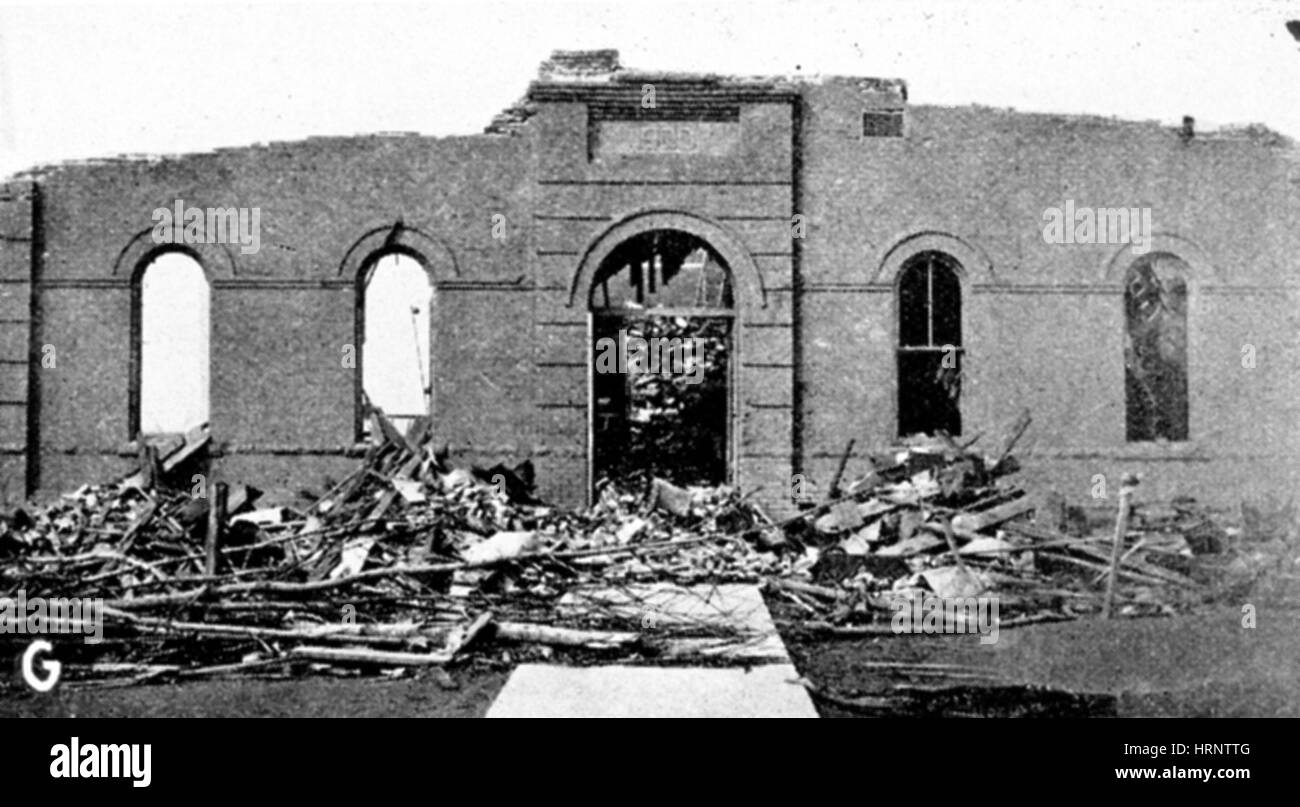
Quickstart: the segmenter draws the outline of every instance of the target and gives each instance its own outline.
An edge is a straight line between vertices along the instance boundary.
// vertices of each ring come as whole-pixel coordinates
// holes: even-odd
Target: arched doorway
[[[658,229],[637,234],[617,244],[599,265],[589,291],[588,305],[591,315],[591,476],[597,487],[609,482],[629,490],[656,476],[681,485],[699,484],[714,485],[728,482],[735,308],[732,272],[718,251],[700,237],[680,230]]]

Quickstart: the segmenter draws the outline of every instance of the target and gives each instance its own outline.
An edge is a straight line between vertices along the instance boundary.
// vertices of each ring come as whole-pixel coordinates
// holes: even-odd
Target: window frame
[[[171,254],[184,255],[201,271],[208,296],[208,357],[207,425],[211,423],[212,407],[211,383],[212,365],[212,329],[213,277],[202,257],[187,245],[167,243],[147,252],[137,263],[130,280],[128,411],[127,423],[128,431],[127,439],[132,442],[174,432],[143,433],[143,377],[144,359],[143,343],[144,303],[143,288],[146,272],[160,260]],[[199,424],[184,433],[186,434],[206,424]]]
[[[413,260],[424,272],[430,292],[428,308],[429,318],[429,354],[426,358],[428,365],[428,411],[422,415],[432,419],[434,413],[435,395],[434,355],[436,348],[434,336],[435,330],[435,313],[438,295],[434,276],[425,257],[414,249],[400,243],[382,247],[371,252],[361,264],[355,276],[354,297],[354,343],[355,350],[354,385],[354,442],[358,445],[365,445],[373,438],[369,428],[369,411],[366,404],[365,378],[364,374],[366,322],[366,292],[370,281],[382,259],[397,255]],[[401,414],[394,415],[385,411],[387,417],[407,417]]]
[[[951,348],[958,356],[957,379],[959,384],[955,407],[957,431],[950,436],[959,436],[964,429],[961,413],[960,380],[965,372],[965,302],[964,273],[961,263],[951,255],[939,249],[927,249],[909,255],[903,262],[896,277],[894,308],[896,329],[894,349],[895,361],[895,437],[902,439],[917,432],[903,432],[903,408],[904,380],[902,370],[902,358],[908,355],[944,355]],[[934,282],[936,266],[950,273],[952,288],[957,298],[956,327],[959,340],[956,344],[949,342],[936,343],[934,336],[935,328]],[[925,344],[904,344],[904,288],[909,282],[909,276],[918,271],[925,272],[925,297],[926,337]]]
[[[1128,449],[1147,453],[1182,452],[1194,450],[1191,375],[1193,345],[1192,318],[1195,275],[1190,262],[1179,253],[1167,250],[1158,250],[1137,257],[1126,265],[1121,280],[1120,304],[1123,312],[1123,351],[1121,365],[1123,376],[1123,445]],[[1136,438],[1131,437],[1129,429],[1130,414],[1129,355],[1132,324],[1129,314],[1134,272],[1143,264],[1147,264],[1158,283],[1163,286],[1166,280],[1157,271],[1158,262],[1163,258],[1176,262],[1176,274],[1171,275],[1182,281],[1184,301],[1181,313],[1183,337],[1181,370],[1185,413],[1183,436],[1174,438],[1160,436]]]

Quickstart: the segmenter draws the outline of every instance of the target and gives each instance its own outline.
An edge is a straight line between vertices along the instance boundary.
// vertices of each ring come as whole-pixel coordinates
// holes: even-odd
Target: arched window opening
[[[168,252],[155,257],[138,276],[135,290],[137,334],[138,401],[134,417],[134,431],[146,435],[183,434],[209,422],[210,351],[210,289],[204,270],[193,257],[181,252]]]
[[[1189,422],[1187,355],[1187,337],[1188,267],[1182,260],[1168,253],[1145,255],[1130,266],[1125,281],[1126,338],[1125,343],[1126,433],[1128,442],[1164,440],[1183,441],[1188,440]]]
[[[898,283],[898,328],[899,342],[897,354],[898,402],[898,433],[900,437],[916,434],[961,434],[960,385],[963,363],[960,267],[954,259],[944,253],[926,252],[910,258],[901,271]]]
[[[596,486],[609,481],[624,489],[635,488],[655,476],[681,485],[726,483],[728,476],[728,451],[730,428],[730,373],[734,309],[731,274],[724,260],[710,245],[694,235],[674,230],[655,230],[631,238],[614,249],[597,270],[588,301],[592,315],[593,354],[592,465]]]
[[[386,417],[404,434],[416,418],[430,414],[432,393],[431,318],[433,288],[425,268],[419,260],[404,253],[388,253],[374,260],[366,272],[362,294],[363,299],[361,360],[363,401],[382,410]],[[365,415],[362,419],[362,434],[370,434],[372,419]]]

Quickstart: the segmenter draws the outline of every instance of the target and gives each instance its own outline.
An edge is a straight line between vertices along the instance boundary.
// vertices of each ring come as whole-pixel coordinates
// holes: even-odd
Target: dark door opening
[[[730,393],[734,316],[730,273],[720,257],[701,239],[676,231],[653,231],[623,242],[603,263],[591,290],[592,333],[592,476],[597,488],[611,482],[621,489],[637,489],[656,476],[680,485],[717,485],[729,479]]]
[[[898,436],[945,433],[955,436],[961,434],[960,385],[963,363],[960,280],[955,261],[942,253],[926,252],[911,258],[901,271],[898,287],[898,307],[899,345],[897,355],[898,410]]]

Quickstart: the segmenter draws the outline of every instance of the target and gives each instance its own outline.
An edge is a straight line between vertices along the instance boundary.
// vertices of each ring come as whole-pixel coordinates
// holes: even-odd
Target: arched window
[[[1126,433],[1128,442],[1164,440],[1183,441],[1188,439],[1189,419],[1187,357],[1187,335],[1188,267],[1180,258],[1167,253],[1152,253],[1137,260],[1130,266],[1125,279],[1126,338],[1125,343]]]
[[[904,264],[898,280],[898,344],[897,355],[898,404],[898,433],[900,437],[921,433],[934,434],[941,431],[953,436],[961,433],[959,398],[962,367],[962,328],[960,267],[956,260],[943,253],[930,251],[917,254]]]
[[[416,417],[430,414],[432,388],[430,311],[433,303],[433,288],[425,268],[418,259],[403,253],[387,253],[375,259],[364,273],[361,295],[363,300],[361,354],[362,388],[371,406],[380,408],[399,430],[405,431]],[[362,432],[369,433],[370,418],[362,417]]]
[[[209,421],[209,389],[210,289],[203,267],[189,254],[174,251],[164,253],[152,259],[137,276],[133,291],[136,334],[137,399],[134,406],[132,431],[148,435],[186,432]]]
[[[704,240],[683,231],[664,229],[645,232],[618,244],[597,270],[588,300],[592,316],[592,461],[593,481],[610,480],[634,487],[652,475],[680,484],[721,484],[728,479],[730,357],[734,316],[731,274],[723,258]]]

